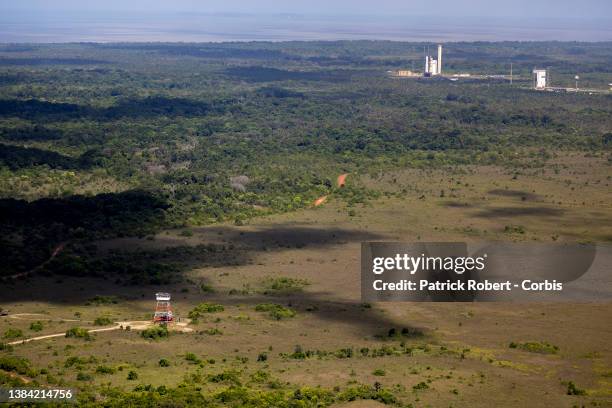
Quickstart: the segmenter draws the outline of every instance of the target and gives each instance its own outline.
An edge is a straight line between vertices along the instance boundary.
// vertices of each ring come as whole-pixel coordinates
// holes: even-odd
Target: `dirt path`
[[[346,184],[346,179],[349,174],[345,173],[340,175],[337,178],[337,187],[340,188],[344,187]],[[325,203],[327,200],[329,196],[325,195],[320,197],[314,201],[313,206],[317,207]]]
[[[13,314],[6,316],[7,318],[21,320],[32,320],[36,321],[41,320],[52,321],[56,320],[58,321],[73,322],[92,323],[92,321],[87,321],[76,319],[52,318],[45,314],[39,313],[19,313],[17,314]],[[43,316],[41,317],[33,317],[35,316]]]
[[[32,269],[28,271],[23,272],[8,276],[8,278],[15,278],[13,279],[25,277],[33,273],[42,268],[54,259],[58,255],[61,253],[67,244],[67,242],[62,242],[54,249],[50,257],[46,261]]]
[[[123,330],[129,327],[134,330],[144,330],[155,325],[152,321],[122,321],[120,322],[115,322],[114,326],[96,329],[92,329],[88,330],[88,333],[95,333],[119,330]],[[42,340],[59,337],[65,337],[66,332],[52,334],[39,336],[15,341],[8,343],[10,345],[16,345]],[[177,322],[170,326],[170,330],[188,333],[194,330],[191,328],[187,327],[191,320],[187,319],[185,321]],[[25,316],[29,314],[21,314]]]

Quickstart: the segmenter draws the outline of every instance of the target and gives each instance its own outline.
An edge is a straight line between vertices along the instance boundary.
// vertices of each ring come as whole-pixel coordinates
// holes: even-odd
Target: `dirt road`
[[[342,174],[337,177],[337,187],[339,188],[344,187],[346,183],[346,179],[349,174],[345,173],[346,174]],[[313,206],[317,207],[323,204],[327,201],[329,195],[325,195],[320,197],[314,201]]]
[[[114,323],[114,326],[88,330],[88,333],[95,333],[126,329],[128,327],[132,330],[144,330],[155,325],[152,321],[121,321]],[[51,334],[13,341],[7,344],[12,345],[17,345],[35,341],[43,340],[53,338],[66,336],[66,332]],[[168,327],[173,331],[178,331],[186,333],[193,332],[192,328],[187,327],[191,320],[188,319],[184,321],[174,323]],[[19,315],[13,315],[9,317],[18,319],[25,315],[38,315],[36,314],[21,314]],[[79,321],[77,320],[59,319],[66,321]]]

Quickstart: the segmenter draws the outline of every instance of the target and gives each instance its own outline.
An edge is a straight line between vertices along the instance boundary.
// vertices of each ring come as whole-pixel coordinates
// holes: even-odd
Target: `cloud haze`
[[[52,14],[66,12],[81,14],[96,12],[150,12],[251,13],[265,13],[269,14],[284,13],[336,15],[349,14],[380,15],[414,15],[456,17],[511,17],[560,18],[604,18],[609,19],[612,14],[612,2],[608,0],[515,0],[511,1],[477,0],[458,1],[454,0],[381,0],[296,0],[292,1],[266,0],[209,0],[205,1],[187,0],[116,0],[94,1],[72,0],[20,0],[16,2],[3,1],[0,5],[0,10],[4,13],[47,13]]]

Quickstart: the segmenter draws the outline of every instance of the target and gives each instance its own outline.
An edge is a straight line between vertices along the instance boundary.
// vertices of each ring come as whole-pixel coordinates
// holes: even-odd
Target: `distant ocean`
[[[64,15],[8,15],[0,15],[0,42],[6,43],[27,42],[47,43],[70,42],[179,42],[266,41],[323,40],[350,40],[369,39],[403,41],[547,41],[551,40],[568,41],[612,41],[612,23],[606,20],[592,21],[549,19],[542,20],[516,19],[436,18],[428,17],[347,17],[284,15],[196,14],[107,16],[101,15],[88,17]]]

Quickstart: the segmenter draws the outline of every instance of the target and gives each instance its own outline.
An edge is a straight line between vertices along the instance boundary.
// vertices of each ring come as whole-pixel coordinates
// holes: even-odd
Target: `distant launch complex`
[[[444,78],[451,81],[457,81],[461,78],[476,80],[485,80],[489,79],[502,80],[507,80],[512,84],[514,80],[518,80],[523,79],[513,74],[512,63],[510,67],[509,75],[501,74],[479,74],[463,73],[443,74],[443,48],[442,44],[437,44],[437,55],[433,56],[428,52],[424,52],[424,68],[423,72],[416,72],[409,70],[404,70],[388,71],[392,77],[403,78],[430,78],[437,77]],[[610,93],[612,90],[612,84],[610,84],[610,90],[579,88],[578,83],[580,78],[577,74],[575,77],[575,87],[557,87],[551,86],[549,69],[542,69],[534,68],[532,72],[532,80],[531,89],[542,91],[571,92],[602,93]]]

